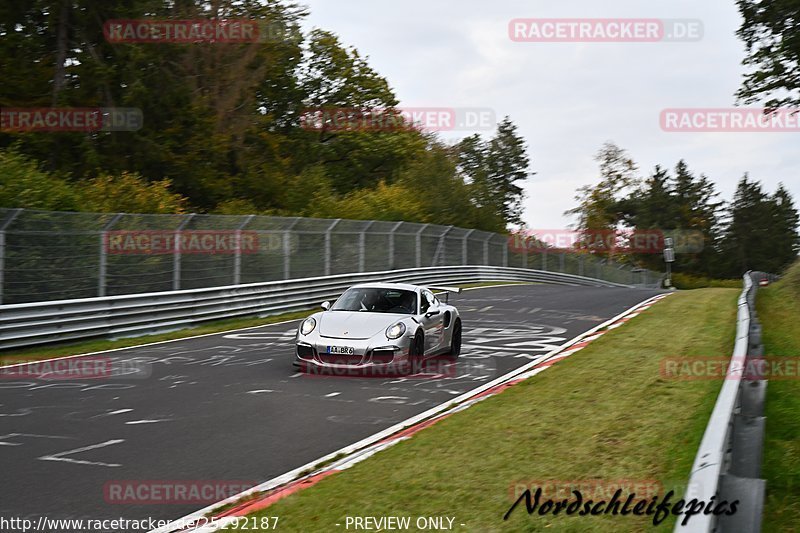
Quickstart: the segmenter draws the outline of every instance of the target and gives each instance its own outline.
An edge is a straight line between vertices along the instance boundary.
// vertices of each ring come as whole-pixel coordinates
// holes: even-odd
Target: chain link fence
[[[8,304],[212,287],[350,273],[434,266],[477,265],[510,266],[580,275],[629,285],[656,286],[662,277],[657,273],[601,260],[589,254],[522,250],[510,246],[506,235],[439,225],[399,222],[279,217],[188,214],[182,215],[55,212],[0,208],[0,303]]]

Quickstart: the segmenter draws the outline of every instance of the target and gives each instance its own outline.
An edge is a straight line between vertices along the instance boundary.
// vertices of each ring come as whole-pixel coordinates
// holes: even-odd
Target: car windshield
[[[346,291],[329,310],[334,311],[356,311],[382,313],[415,314],[417,306],[417,296],[414,291],[386,288],[378,288],[369,287],[365,288],[352,288]]]

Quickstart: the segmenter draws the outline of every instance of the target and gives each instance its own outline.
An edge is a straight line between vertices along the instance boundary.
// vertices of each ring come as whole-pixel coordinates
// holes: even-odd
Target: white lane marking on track
[[[12,433],[4,435],[0,435],[0,445],[13,446],[17,446],[23,443],[3,442],[5,439],[17,437],[49,438],[52,439],[70,439],[70,437],[59,436],[45,435],[36,434],[18,433]]]
[[[490,305],[478,310],[478,312],[484,312],[488,311],[494,307]]]
[[[50,461],[56,461],[67,462],[75,464],[80,464],[111,467],[118,467],[122,464],[98,462],[74,459],[63,457],[65,456],[113,445],[125,442],[125,439],[113,439],[104,442],[50,455],[43,456],[38,458],[39,460]]]
[[[266,389],[261,389],[259,390],[254,390],[248,391],[248,394],[271,393],[272,392],[274,392],[274,390]]]
[[[124,423],[127,425],[136,425],[156,423],[168,421],[170,421],[170,419],[142,419],[144,420],[129,421]]]
[[[114,415],[121,414],[133,411],[133,409],[127,408],[125,409],[120,409],[106,413],[105,413],[91,417],[94,418],[112,416]]]
[[[333,393],[326,394],[325,397],[333,397],[337,396],[341,394],[341,392],[331,392]]]

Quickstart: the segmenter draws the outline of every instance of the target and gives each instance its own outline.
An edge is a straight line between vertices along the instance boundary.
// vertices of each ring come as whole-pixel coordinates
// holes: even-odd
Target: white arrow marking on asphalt
[[[104,442],[76,449],[40,457],[37,459],[48,461],[60,461],[78,464],[94,465],[98,466],[117,467],[121,466],[121,464],[106,463],[73,459],[64,457],[64,456],[100,448],[124,442],[124,439],[113,439]]]

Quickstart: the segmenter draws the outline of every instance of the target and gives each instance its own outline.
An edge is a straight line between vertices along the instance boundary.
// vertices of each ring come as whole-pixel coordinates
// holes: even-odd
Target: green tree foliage
[[[36,162],[18,153],[14,150],[0,150],[0,207],[13,208],[24,207],[32,209],[53,210],[75,210],[79,208],[78,196],[71,183],[66,180],[53,176],[39,169]]]
[[[79,194],[83,210],[93,212],[161,213],[186,213],[187,199],[170,191],[171,183],[167,180],[148,182],[136,174],[124,172],[117,176],[103,175],[90,179],[81,186]]]
[[[727,271],[739,276],[748,270],[758,270],[770,272],[781,272],[798,258],[798,214],[791,197],[782,186],[771,196],[764,192],[760,183],[750,180],[746,174],[739,182],[730,210],[730,221],[726,228],[722,243],[722,251],[725,255]]]
[[[737,2],[743,21],[738,33],[739,37],[744,41],[748,54],[743,64],[753,68],[746,76],[737,96],[746,102],[752,102],[767,98],[766,104],[771,108],[800,105],[800,14],[800,0],[738,0]]]
[[[591,235],[600,232],[612,232],[618,230],[624,216],[621,210],[624,193],[638,183],[638,167],[625,150],[610,142],[606,142],[594,158],[599,163],[600,181],[595,185],[587,185],[580,188],[575,198],[580,204],[564,214],[578,216],[576,230],[584,237],[589,236],[589,243],[593,240]],[[592,245],[592,253],[606,256],[614,253],[602,245],[598,248]]]
[[[11,149],[0,150],[0,207],[13,208],[23,206],[29,209],[101,212],[160,213],[182,213],[186,211],[187,202],[185,198],[171,191],[169,180],[149,182],[137,175],[125,172],[117,176],[103,175],[78,183],[57,177],[40,169],[35,162]]]
[[[624,150],[611,143],[606,143],[596,158],[600,164],[600,180],[598,184],[579,188],[579,205],[567,213],[578,216],[578,230],[631,230],[635,231],[658,230],[667,235],[679,230],[703,235],[702,250],[676,254],[675,271],[684,274],[717,278],[738,278],[749,269],[779,273],[795,260],[800,250],[800,238],[798,234],[798,213],[789,192],[781,185],[772,196],[764,192],[761,185],[745,176],[739,184],[731,206],[719,200],[714,183],[704,175],[696,176],[682,159],[672,173],[657,165],[650,176],[643,180],[636,177],[636,165]],[[663,269],[663,256],[648,249],[648,253],[633,253],[628,258],[647,268]]]
[[[521,224],[523,190],[518,183],[524,181],[531,175],[529,170],[530,162],[524,141],[517,132],[517,126],[506,116],[498,126],[496,134],[492,139],[485,141],[478,135],[465,138],[456,147],[459,169],[466,182],[470,184],[473,201],[477,207],[488,214],[493,213],[506,222]],[[486,223],[490,225],[498,219],[490,216]]]
[[[398,219],[471,226],[498,231],[520,221],[521,182],[527,177],[529,163],[524,144],[511,120],[506,117],[491,140],[475,140],[481,168],[461,169],[459,146],[451,147],[403,122],[397,110],[398,100],[388,81],[371,67],[366,57],[329,32],[318,28],[305,35],[299,30],[307,9],[290,0],[220,0],[215,2],[148,0],[93,2],[86,0],[38,0],[0,5],[4,81],[0,86],[0,104],[4,107],[129,107],[141,109],[145,122],[139,131],[60,133],[0,132],[0,149],[11,146],[33,162],[24,167],[31,180],[54,184],[51,189],[69,191],[63,198],[9,191],[7,202],[17,207],[57,207],[67,209],[181,211]],[[105,21],[145,18],[156,20],[251,19],[267,30],[258,43],[110,43],[104,34]],[[310,110],[338,110],[379,118],[377,127],[339,128],[325,121],[321,127],[308,127],[304,120]],[[387,127],[386,119],[396,120],[398,128]],[[74,192],[81,201],[67,200]]]

